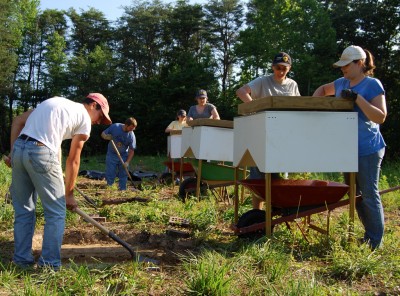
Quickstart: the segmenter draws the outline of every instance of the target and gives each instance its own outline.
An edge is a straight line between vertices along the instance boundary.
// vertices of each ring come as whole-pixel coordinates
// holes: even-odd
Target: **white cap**
[[[333,64],[334,67],[342,67],[347,65],[351,63],[352,61],[357,60],[364,59],[366,58],[366,54],[365,52],[361,47],[357,46],[348,46],[343,52],[341,56],[340,60]]]

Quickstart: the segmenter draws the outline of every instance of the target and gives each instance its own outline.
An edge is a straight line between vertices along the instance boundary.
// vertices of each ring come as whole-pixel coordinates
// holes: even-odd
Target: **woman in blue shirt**
[[[314,92],[313,96],[326,96],[333,95],[344,98],[351,99],[355,102],[355,109],[358,113],[358,153],[357,194],[362,194],[362,200],[356,204],[358,215],[365,229],[363,241],[369,244],[372,249],[378,248],[382,241],[384,230],[384,214],[378,187],[380,169],[382,160],[385,153],[385,143],[379,128],[379,125],[385,121],[387,114],[385,92],[381,82],[377,79],[371,77],[375,68],[373,57],[369,50],[364,50],[358,46],[349,46],[343,52],[339,61],[333,64],[334,68],[339,66],[344,76],[332,82],[321,86]]]

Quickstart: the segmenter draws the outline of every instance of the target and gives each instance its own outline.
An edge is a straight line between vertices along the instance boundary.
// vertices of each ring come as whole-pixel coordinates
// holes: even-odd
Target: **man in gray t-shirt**
[[[247,84],[251,91],[251,96],[253,100],[269,96],[300,96],[297,84],[294,80],[286,77],[286,79],[280,83],[276,81],[274,75],[265,76],[259,77],[255,79]]]
[[[273,74],[268,76],[262,76],[255,79],[244,85],[236,91],[236,95],[244,102],[249,102],[261,98],[271,96],[300,96],[297,83],[293,80],[287,77],[287,75],[291,68],[292,60],[288,54],[284,52],[280,52],[275,56],[272,64]],[[259,171],[257,167],[251,167],[249,179],[260,179],[264,178],[263,174]],[[253,195],[252,202],[254,209],[263,209],[263,204],[260,199]],[[277,178],[280,174],[272,174],[272,178]]]

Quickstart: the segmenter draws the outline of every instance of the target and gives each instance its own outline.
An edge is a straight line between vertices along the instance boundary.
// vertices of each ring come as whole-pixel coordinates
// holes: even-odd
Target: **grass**
[[[90,213],[97,213],[107,218],[107,224],[115,230],[125,231],[134,230],[138,233],[150,235],[154,239],[163,236],[168,226],[168,217],[175,216],[189,219],[191,224],[189,240],[180,239],[160,241],[158,248],[173,249],[169,256],[176,256],[177,260],[168,261],[160,272],[147,271],[143,265],[133,261],[104,262],[93,260],[88,263],[71,260],[58,272],[45,269],[20,270],[10,262],[13,246],[13,208],[4,198],[11,183],[11,170],[0,162],[0,295],[292,295],[400,295],[400,289],[400,203],[399,192],[391,192],[382,196],[386,218],[386,227],[383,247],[372,252],[366,245],[349,244],[347,228],[349,220],[347,209],[337,209],[332,214],[329,238],[311,230],[307,235],[308,242],[295,225],[291,224],[291,231],[283,224],[276,226],[271,240],[264,237],[257,240],[237,239],[228,228],[233,221],[233,205],[221,202],[212,193],[199,200],[192,198],[185,203],[180,201],[170,187],[148,184],[139,194],[150,199],[149,203],[130,203],[101,207],[97,210],[88,207],[78,195],[81,208]],[[384,162],[380,184],[382,190],[399,184],[400,163]],[[164,171],[163,157],[134,157],[133,169],[160,172]],[[104,156],[82,159],[81,171],[86,169],[104,171]],[[291,178],[307,178],[343,181],[341,174],[318,174],[309,173],[292,175]],[[67,212],[67,229],[82,229],[82,222],[76,214]],[[246,199],[239,209],[241,214],[250,208],[250,200]],[[355,237],[361,237],[363,229],[356,218]],[[44,222],[40,205],[37,224],[40,230]],[[322,225],[325,220],[324,215],[314,216],[315,223]],[[108,192],[117,196],[121,193],[113,188]],[[92,196],[98,202],[99,196]],[[93,235],[99,231],[92,229]]]
[[[234,263],[221,254],[211,251],[207,251],[198,257],[194,255],[192,255],[183,258],[183,266],[187,276],[185,280],[186,288],[185,294],[190,295],[211,295],[225,296],[237,294],[232,283],[234,279],[232,270],[234,270]]]

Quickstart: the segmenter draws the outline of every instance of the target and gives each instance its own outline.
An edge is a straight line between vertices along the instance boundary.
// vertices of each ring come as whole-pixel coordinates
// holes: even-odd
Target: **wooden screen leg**
[[[265,176],[265,201],[266,221],[266,235],[269,239],[272,235],[272,220],[271,193],[271,173],[266,173]]]
[[[349,220],[350,218],[349,225],[349,241],[352,242],[354,241],[354,230],[355,210],[355,205],[356,197],[355,199],[356,193],[356,173],[352,172],[351,174],[350,172],[350,181],[349,200]]]
[[[240,187],[242,188],[241,193],[241,203],[245,202],[244,201],[245,188],[244,186]],[[244,167],[243,174],[243,179],[247,179],[247,167],[248,166]],[[237,175],[237,180],[239,177],[239,175]]]
[[[238,221],[238,213],[239,195],[238,184],[239,168],[237,167],[235,167],[234,178],[234,221],[236,225]]]
[[[196,196],[199,200],[200,194],[200,187],[201,181],[202,165],[202,160],[199,160],[198,166],[197,179],[196,194]]]
[[[183,180],[183,157],[181,157],[180,160],[180,182],[184,181]]]
[[[175,172],[174,159],[170,157],[171,163],[171,169],[172,167],[171,172],[172,184],[172,188],[176,187],[175,186]]]

